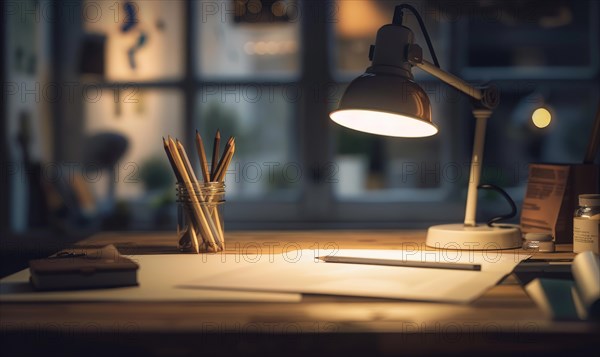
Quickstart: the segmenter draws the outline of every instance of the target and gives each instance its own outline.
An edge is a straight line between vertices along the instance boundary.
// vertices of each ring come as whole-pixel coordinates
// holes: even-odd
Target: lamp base
[[[511,226],[505,227],[490,227],[486,225],[478,225],[474,227],[465,226],[464,224],[447,224],[433,226],[428,229],[426,242],[426,246],[442,249],[467,250],[486,250],[509,249],[518,248],[522,246],[522,241],[521,232],[519,228]]]

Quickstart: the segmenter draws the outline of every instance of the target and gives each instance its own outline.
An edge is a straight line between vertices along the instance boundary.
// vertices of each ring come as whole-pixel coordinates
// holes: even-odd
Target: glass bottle
[[[578,253],[590,250],[597,254],[600,254],[600,242],[599,238],[600,224],[600,194],[583,194],[579,196],[579,206],[574,214],[573,229],[573,252]]]

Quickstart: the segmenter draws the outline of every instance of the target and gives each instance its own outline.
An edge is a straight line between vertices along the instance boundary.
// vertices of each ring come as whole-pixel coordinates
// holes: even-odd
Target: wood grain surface
[[[253,355],[274,355],[282,353],[296,355],[311,353],[310,346],[319,346],[322,353],[351,355],[355,353],[390,354],[409,352],[413,355],[427,355],[451,351],[455,354],[510,354],[546,355],[566,351],[586,353],[600,335],[600,325],[593,323],[549,321],[529,298],[514,276],[510,276],[469,305],[374,299],[306,295],[301,303],[91,303],[2,303],[0,307],[2,350],[34,355],[57,344],[76,354],[84,351],[86,355],[127,354],[143,351],[145,355],[163,355],[195,353],[201,350],[216,355],[242,354]],[[425,231],[379,231],[375,232],[347,231],[249,231],[226,233],[226,254],[274,254],[302,249],[425,249]],[[124,254],[180,254],[177,249],[177,238],[174,233],[115,233],[100,234],[76,244],[80,247],[97,247],[113,243]],[[570,245],[560,245],[556,254],[534,254],[539,258],[563,259],[573,257]],[[85,349],[88,343],[96,343],[93,351]],[[501,254],[513,254],[524,251],[501,251]],[[118,350],[107,350],[107,346],[119,346]],[[33,338],[37,344],[27,343]]]

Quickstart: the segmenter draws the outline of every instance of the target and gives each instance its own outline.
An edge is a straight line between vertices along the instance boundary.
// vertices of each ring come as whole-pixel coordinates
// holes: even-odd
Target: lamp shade
[[[431,107],[429,99],[423,89],[410,78],[403,74],[383,73],[373,73],[367,72],[350,83],[341,100],[338,109],[330,114],[332,120],[341,125],[359,131],[380,135],[398,137],[424,137],[436,134],[438,130],[431,120]]]

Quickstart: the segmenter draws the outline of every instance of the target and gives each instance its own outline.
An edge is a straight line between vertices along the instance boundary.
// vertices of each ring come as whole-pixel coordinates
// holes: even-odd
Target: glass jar
[[[225,186],[223,182],[207,182],[209,183],[187,184],[178,183],[176,186],[177,218],[177,235],[179,238],[179,250],[183,252],[215,252],[222,251],[225,246],[224,235],[223,206],[225,199]],[[190,188],[194,189],[190,193]]]
[[[600,242],[599,238],[600,224],[600,194],[583,194],[579,196],[579,206],[574,215],[573,228],[573,252],[578,253],[590,250],[597,254],[600,254]]]

